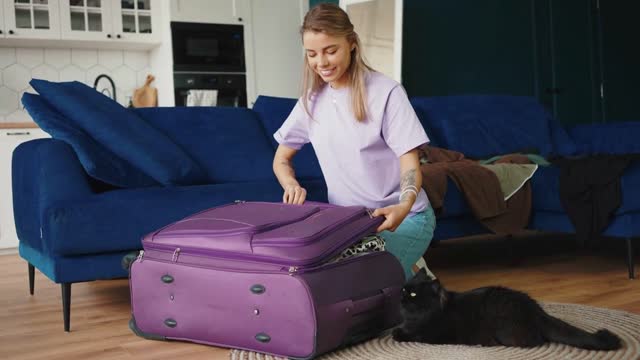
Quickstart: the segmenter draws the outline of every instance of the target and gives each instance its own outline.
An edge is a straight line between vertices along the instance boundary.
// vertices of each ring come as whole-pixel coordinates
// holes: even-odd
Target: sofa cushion
[[[640,134],[640,122],[613,122],[609,123],[601,123],[577,125],[569,129],[569,134],[577,145],[579,154],[613,154],[640,154],[640,141],[638,141],[638,134]]]
[[[439,217],[437,220],[437,225],[434,232],[433,241],[436,241],[469,236],[480,234],[487,234],[487,229],[470,214],[459,216]]]
[[[446,148],[446,144],[444,131],[442,127],[442,122],[437,121],[437,103],[434,102],[434,98],[422,97],[413,97],[409,99],[412,106],[430,140],[430,145],[443,148]]]
[[[438,145],[449,149],[461,152],[470,158],[482,159],[497,155],[518,152],[532,152],[547,156],[553,153],[553,146],[548,123],[548,114],[535,98],[514,96],[453,96],[411,99],[414,107],[419,109],[418,114],[429,136],[434,138]]]
[[[568,133],[564,126],[556,119],[549,115],[547,116],[551,139],[553,146],[553,150],[551,156],[569,157],[579,154],[579,150],[577,145],[572,138]]]
[[[280,127],[289,115],[295,106],[298,100],[293,98],[276,97],[260,95],[256,100],[252,108],[258,115],[261,122],[265,129],[274,148],[278,148],[278,144],[273,135]]]
[[[282,189],[276,180],[262,182],[218,184],[194,186],[164,187],[116,190],[96,195],[89,200],[68,202],[59,202],[45,210],[42,217],[43,239],[47,239],[44,247],[49,254],[69,256],[73,255],[94,254],[137,249],[141,248],[141,238],[148,233],[201,210],[239,200],[254,201],[282,201]],[[308,201],[327,201],[325,183],[319,180],[301,183],[308,189]]]
[[[561,203],[559,187],[560,183],[560,168],[556,166],[549,166],[547,167],[539,167],[536,173],[531,179],[532,187],[532,207],[534,211],[543,211],[561,213],[566,213]],[[625,169],[624,173],[621,179],[622,202],[615,213],[617,215],[640,212],[640,161],[635,161]]]
[[[177,107],[175,108],[146,108],[136,109],[135,113],[147,121],[177,144],[202,166],[206,173],[207,183],[247,182],[267,180],[272,181],[276,179],[272,169],[274,150],[255,113],[245,108],[213,107]]]
[[[273,148],[277,150],[278,144],[273,135],[280,127],[291,112],[298,100],[296,99],[265,96],[260,95],[257,99],[253,107],[253,109],[258,115],[272,144]],[[319,179],[324,178],[312,144],[305,144],[296,154],[293,160],[293,166],[296,173],[296,177],[303,179],[308,178],[314,179],[315,178]]]
[[[32,119],[37,123],[40,128],[52,136],[52,138],[61,140],[71,145],[84,169],[91,177],[118,187],[144,187],[158,185],[156,181],[135,167],[98,144],[90,136],[80,129],[70,124],[69,120],[60,114],[38,95],[25,93],[22,98],[22,102]]]
[[[535,174],[531,177],[532,191],[532,211],[564,212],[560,199],[559,192],[559,168],[555,166],[539,166]],[[471,216],[471,211],[464,196],[451,179],[447,179],[447,192],[443,203],[444,211],[440,214],[439,218],[443,218],[463,216]],[[637,180],[640,181],[640,173]],[[640,185],[638,189],[640,192]]]
[[[451,179],[447,178],[447,188],[444,200],[443,201],[443,207],[437,213],[438,219],[462,216],[471,215],[471,210],[466,200],[466,199],[462,193]]]
[[[57,83],[36,79],[32,79],[30,84],[47,102],[74,125],[81,129],[101,145],[117,156],[125,160],[158,182],[164,185],[203,183],[204,173],[198,164],[193,161],[183,150],[166,136],[135,114],[114,101],[91,88],[77,81]]]

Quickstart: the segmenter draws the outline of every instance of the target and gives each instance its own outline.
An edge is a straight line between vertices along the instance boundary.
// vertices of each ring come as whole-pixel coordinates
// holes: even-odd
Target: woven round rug
[[[636,360],[640,359],[640,315],[614,310],[574,304],[546,303],[541,304],[547,312],[576,326],[591,332],[605,327],[620,337],[623,342],[623,347],[616,351],[590,351],[555,343],[550,343],[534,348],[462,346],[458,345],[435,345],[407,342],[396,342],[388,335],[325,355],[317,358],[323,360],[416,360],[433,359],[462,360],[523,360],[546,359],[587,359]],[[241,350],[232,350],[231,355],[231,360],[279,360],[283,358]]]

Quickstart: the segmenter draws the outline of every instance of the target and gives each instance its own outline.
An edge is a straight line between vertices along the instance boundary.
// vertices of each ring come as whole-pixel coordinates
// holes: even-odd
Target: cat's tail
[[[605,329],[600,329],[594,333],[590,333],[584,330],[578,328],[548,314],[544,313],[544,319],[542,323],[542,329],[544,335],[548,341],[566,344],[572,346],[590,350],[618,350],[621,346],[621,339],[610,331]]]

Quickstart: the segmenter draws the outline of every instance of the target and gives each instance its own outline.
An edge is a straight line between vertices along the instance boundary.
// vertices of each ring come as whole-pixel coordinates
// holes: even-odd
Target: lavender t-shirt
[[[400,170],[399,157],[409,151],[429,141],[427,136],[413,109],[403,88],[400,84],[378,72],[370,72],[366,77],[367,116],[364,122],[357,122],[352,109],[349,86],[334,90],[327,84],[314,95],[308,104],[312,117],[307,114],[300,99],[289,116],[274,136],[278,143],[297,150],[307,143],[312,143],[324,176],[328,190],[328,199],[330,203],[344,206],[361,205],[370,208],[379,208],[399,203],[400,190]],[[428,203],[426,193],[421,189],[412,209],[413,213],[423,211]]]

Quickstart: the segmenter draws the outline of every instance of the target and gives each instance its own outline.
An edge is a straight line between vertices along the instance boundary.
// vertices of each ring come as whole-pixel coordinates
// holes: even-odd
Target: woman
[[[360,205],[375,209],[373,216],[384,216],[385,220],[377,230],[385,241],[387,250],[397,257],[403,267],[407,280],[417,270],[414,266],[426,250],[432,238],[435,225],[435,217],[421,183],[418,147],[429,141],[401,85],[367,66],[362,58],[360,43],[347,14],[336,5],[321,3],[310,10],[305,16],[301,31],[305,55],[305,69],[302,96],[289,116],[274,136],[279,145],[274,158],[273,169],[284,190],[283,202],[293,204],[303,204],[307,191],[297,182],[291,162],[297,151],[306,143],[312,142],[327,184],[329,203],[343,206]]]

